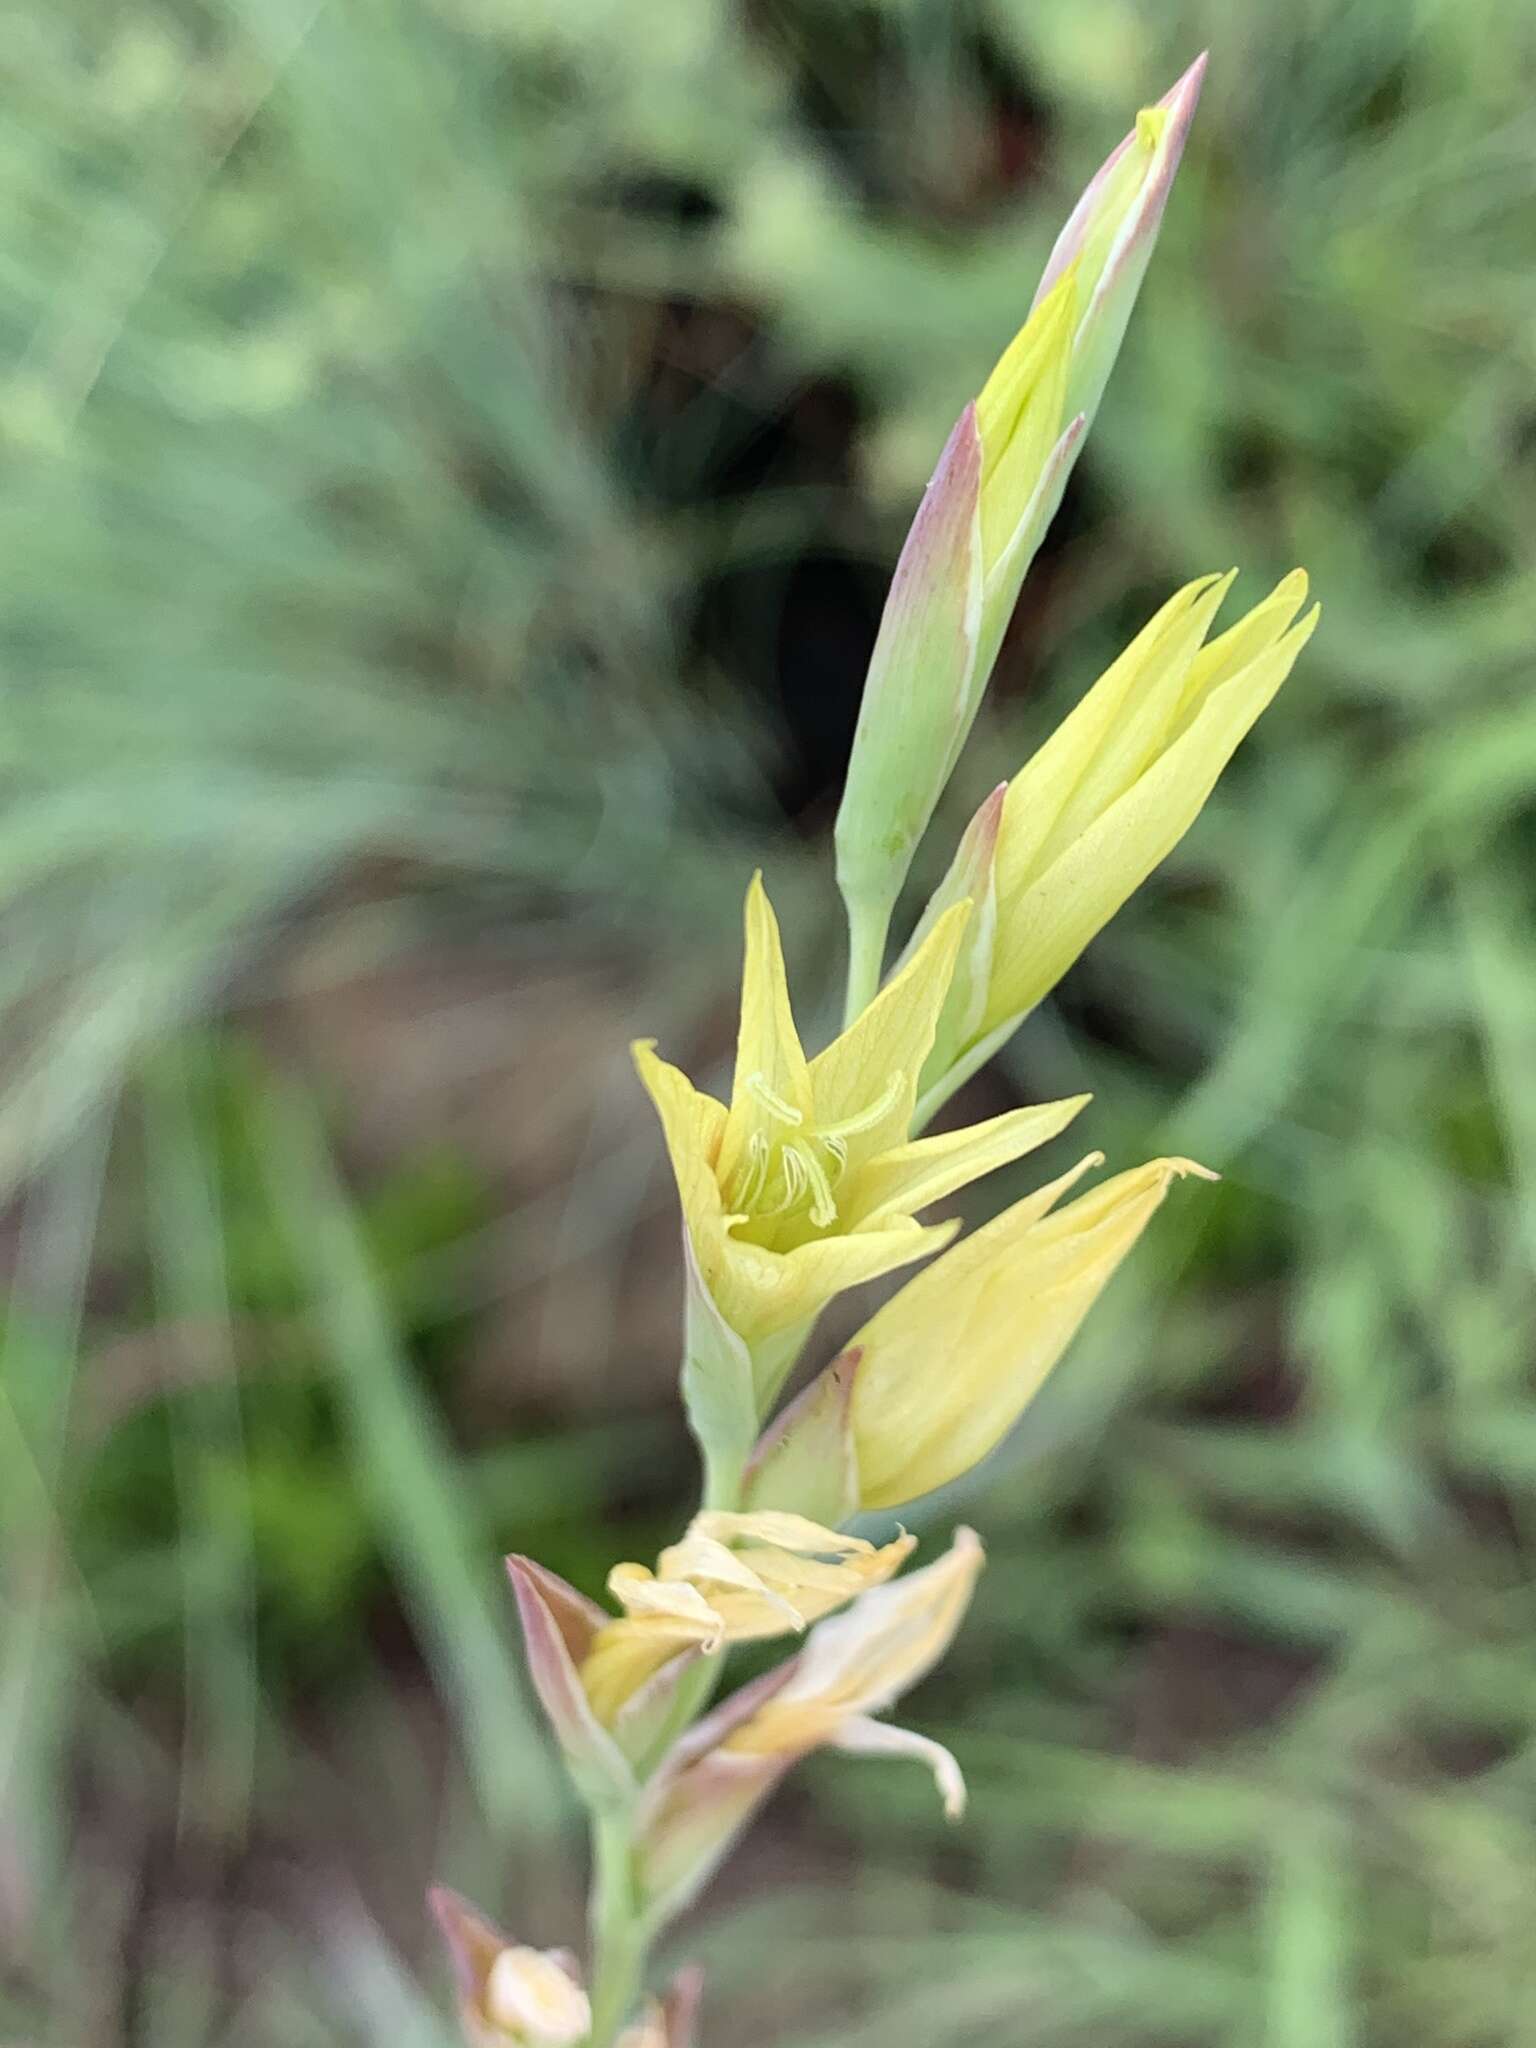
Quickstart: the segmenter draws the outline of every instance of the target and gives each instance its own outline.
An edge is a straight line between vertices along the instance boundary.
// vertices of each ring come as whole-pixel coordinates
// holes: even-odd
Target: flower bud
[[[574,1959],[567,1951],[542,1951],[509,1942],[496,1926],[447,1888],[434,1888],[428,1898],[449,1951],[457,1986],[462,2030],[469,2048],[573,2048],[587,2039],[592,2023],[591,2005],[577,1975]]]
[[[1206,645],[1206,634],[1237,572],[1195,580],[1169,600],[1007,786],[995,839],[990,880],[995,905],[985,1000],[968,1018],[969,1039],[957,1041],[952,1028],[925,1066],[916,1119],[918,1126],[1051,990],[1092,939],[1189,830],[1235,749],[1279,689],[1318,622],[1317,606],[1298,619],[1308,580],[1298,568],[1231,629]]]
[[[509,2043],[527,2044],[527,2048],[570,2048],[584,2040],[591,2027],[590,2001],[560,1957],[521,1945],[502,1949],[493,1963],[486,1982],[484,1999],[487,2018]]]
[[[868,673],[835,837],[838,881],[847,906],[853,955],[850,983],[863,1000],[879,981],[887,924],[916,849],[971,728],[1024,577],[1055,511],[1113,364],[1151,253],[1204,75],[1202,57],[1158,105],[1139,114],[1136,127],[1096,174],[1056,242],[1028,318],[958,422],[934,472],[897,565]]]
[[[1107,1282],[1158,1208],[1172,1180],[1187,1173],[1217,1178],[1190,1160],[1160,1159],[1114,1178],[1058,1210],[1057,1198],[1102,1157],[1091,1153],[1077,1166],[968,1237],[901,1289],[851,1341],[860,1358],[849,1406],[862,1507],[888,1509],[930,1492],[972,1468],[1010,1432]]]
[[[1134,128],[1105,161],[1083,193],[1051,251],[1037,294],[1038,305],[1070,269],[1075,271],[1082,310],[1074,340],[1065,404],[1091,424],[1111,371],[1151,255],[1202,86],[1207,60],[1203,52],[1161,101],[1138,114]]]
[[[1193,582],[1170,601],[1009,785],[996,850],[997,932],[983,1030],[988,1032],[1034,1008],[1107,921],[1188,831],[1238,744],[1275,695],[1316,626],[1318,607],[1295,620],[1307,593],[1307,576],[1298,568],[1230,631],[1205,646],[1205,635],[1236,574]]]

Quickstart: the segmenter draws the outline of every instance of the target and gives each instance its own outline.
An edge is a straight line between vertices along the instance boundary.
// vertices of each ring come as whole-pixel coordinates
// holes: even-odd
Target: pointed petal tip
[[[1190,1158],[1179,1156],[1169,1156],[1158,1162],[1166,1182],[1191,1176],[1210,1182],[1219,1182],[1222,1177],[1219,1173]]]
[[[1200,95],[1209,61],[1209,49],[1198,55],[1164,96],[1159,104],[1175,115],[1176,120],[1186,120],[1193,114]]]
[[[465,1902],[449,1888],[433,1882],[427,1889],[426,1900],[429,1909],[445,1936],[451,1940],[459,1925],[465,1909]]]
[[[497,1951],[505,1944],[505,1937],[491,1921],[462,1896],[447,1886],[435,1883],[427,1890],[426,1901],[446,1947],[460,1999],[470,2003],[478,1998],[484,1978]]]

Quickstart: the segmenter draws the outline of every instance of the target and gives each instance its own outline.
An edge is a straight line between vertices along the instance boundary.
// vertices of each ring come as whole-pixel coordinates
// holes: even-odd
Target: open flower
[[[877,1719],[939,1662],[961,1624],[984,1557],[975,1533],[961,1527],[949,1552],[930,1566],[861,1595],[844,1613],[819,1624],[800,1653],[785,1666],[737,1693],[678,1743],[645,1790],[639,1816],[638,1873],[643,1892],[657,1919],[680,1909],[697,1892],[768,1794],[795,1763],[820,1746],[860,1755],[916,1757],[932,1769],[948,1814],[957,1818],[964,1805],[964,1783],[954,1758],[936,1742]]]
[[[951,904],[958,887],[990,891],[991,917],[971,920],[954,979],[971,994],[968,1011],[947,1010],[925,1070],[919,1116],[929,1112],[973,1046],[991,1050],[1049,992],[1091,940],[1188,831],[1238,745],[1277,692],[1318,622],[1317,605],[1298,618],[1309,584],[1299,568],[1226,632],[1207,642],[1206,636],[1237,572],[1197,579],[1170,598],[1007,786],[997,818],[995,791],[966,835],[934,905]],[[990,873],[977,874],[978,847],[990,863]]]
[[[914,1213],[1044,1142],[1076,1115],[1086,1097],[1005,1114],[964,1131],[908,1142],[918,1076],[929,1052],[969,909],[961,903],[940,917],[909,963],[840,1037],[808,1062],[793,1020],[777,923],[759,876],[747,893],[741,1017],[730,1107],[701,1092],[646,1041],[635,1046],[636,1065],[660,1116],[679,1192],[696,1276],[720,1320],[751,1353],[758,1413],[766,1407],[810,1323],[832,1296],[942,1248],[958,1225],[919,1225]]]
[[[651,1674],[684,1650],[714,1655],[728,1644],[798,1632],[897,1571],[916,1541],[905,1533],[880,1548],[864,1539],[827,1529],[797,1514],[773,1511],[746,1514],[706,1512],[697,1515],[680,1543],[661,1552],[655,1573],[640,1564],[621,1564],[609,1575],[609,1589],[626,1614],[598,1632],[580,1669],[583,1683],[598,1719],[608,1722]]]
[[[924,495],[898,562],[869,668],[836,834],[838,880],[848,908],[858,986],[877,982],[888,920],[910,863],[970,731],[1025,575],[1055,511],[1114,362],[1147,266],[1196,105],[1205,64],[1201,58],[1155,107],[1148,108],[1088,186],[1056,242],[1027,319],[954,429]]]

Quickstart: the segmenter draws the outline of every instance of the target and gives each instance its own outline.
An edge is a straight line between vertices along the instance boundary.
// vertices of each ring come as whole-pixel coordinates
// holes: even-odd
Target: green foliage
[[[1134,108],[1211,43],[1205,101],[1115,382],[916,885],[932,881],[960,822],[1175,583],[1238,560],[1247,591],[1301,560],[1325,603],[1321,633],[1187,842],[1018,1040],[1001,1081],[1036,1100],[1093,1088],[1092,1137],[1117,1163],[1175,1148],[1221,1168],[1220,1191],[1183,1190],[967,1511],[993,1552],[969,1634],[919,1705],[973,1782],[965,1831],[940,1837],[916,1774],[818,1765],[688,1934],[715,1974],[706,2020],[764,2048],[1513,2046],[1529,2033],[1536,1517],[1531,660],[1536,29],[1492,0],[1245,4],[392,0],[367,8],[247,0],[65,1],[19,24],[2,57],[0,377],[3,717],[0,721],[0,1156],[12,1301],[0,1343],[0,2034],[47,2044],[442,2044],[418,1894],[432,1871],[477,1890],[532,1940],[569,1939],[576,1917],[559,1787],[524,1707],[495,1559],[527,1546],[593,1589],[628,1535],[676,1518],[680,1449],[666,1433],[645,1276],[676,1253],[654,1136],[629,1104],[624,1038],[705,1015],[729,977],[740,881],[766,846],[789,930],[813,975],[833,926],[826,785],[853,708],[833,701],[936,449],[1016,321],[1063,207]],[[411,1017],[404,1068],[363,1035],[318,1059],[301,1020],[405,963],[465,991]],[[478,1001],[501,1030],[564,974],[576,993],[517,1053],[538,1084],[508,1112],[473,1024]],[[559,1370],[539,1378],[544,1277],[569,1269]],[[568,1143],[542,1119],[571,1089],[593,1107]],[[773,789],[806,802],[805,834],[776,833]]]

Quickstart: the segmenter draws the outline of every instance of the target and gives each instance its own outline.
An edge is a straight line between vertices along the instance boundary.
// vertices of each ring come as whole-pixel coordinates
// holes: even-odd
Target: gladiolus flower
[[[876,1718],[932,1669],[945,1653],[966,1611],[984,1555],[974,1531],[960,1528],[949,1553],[928,1567],[860,1596],[844,1613],[819,1625],[791,1663],[734,1696],[678,1743],[647,1788],[639,1815],[638,1877],[657,1918],[680,1909],[696,1893],[764,1800],[795,1762],[822,1746],[858,1755],[915,1756],[931,1768],[951,1819],[964,1809],[964,1782],[953,1756],[935,1742]]]
[[[597,1633],[580,1671],[596,1715],[606,1722],[653,1672],[684,1650],[714,1655],[728,1644],[798,1632],[898,1570],[916,1541],[905,1533],[879,1549],[867,1540],[824,1528],[802,1516],[786,1512],[726,1513],[704,1511],[695,1518],[681,1542],[661,1552],[656,1573],[637,1563],[615,1566],[608,1588],[626,1614]]]
[[[955,977],[986,995],[972,1007],[969,1042],[945,1025],[924,1072],[919,1121],[1051,990],[1101,928],[1184,837],[1238,745],[1275,695],[1316,626],[1318,606],[1297,618],[1307,593],[1307,575],[1297,568],[1232,628],[1206,644],[1206,634],[1237,573],[1197,579],[1169,600],[1008,785],[991,839],[993,915],[988,923],[971,922]],[[972,886],[974,822],[935,901],[947,905],[959,885]]]
[[[751,1353],[756,1414],[765,1410],[811,1323],[832,1296],[931,1253],[950,1241],[957,1225],[920,1226],[914,1213],[1035,1147],[1064,1127],[1087,1098],[1011,1112],[964,1131],[909,1142],[918,1073],[927,1058],[969,910],[961,903],[938,918],[926,941],[856,1022],[811,1062],[804,1055],[791,1011],[778,926],[759,877],[748,890],[740,1030],[730,1107],[701,1092],[646,1041],[634,1047],[638,1071],[658,1110],[678,1187],[695,1274],[719,1320]]]
[[[1010,1208],[901,1289],[852,1340],[848,1353],[857,1360],[847,1407],[861,1506],[882,1509],[915,1499],[971,1469],[1008,1434],[1178,1176],[1218,1177],[1189,1160],[1167,1157],[1118,1175],[1058,1210],[1056,1199],[1102,1156],[1092,1153],[1068,1173]]]

